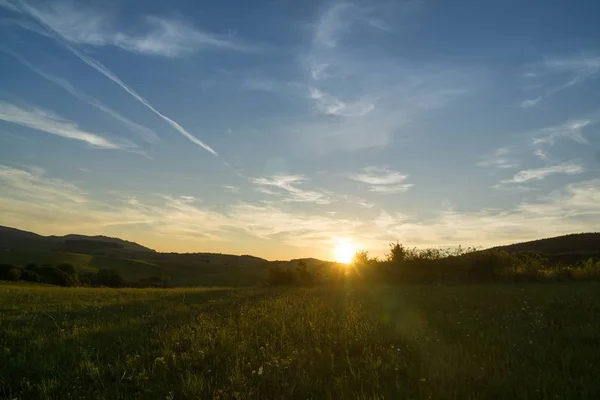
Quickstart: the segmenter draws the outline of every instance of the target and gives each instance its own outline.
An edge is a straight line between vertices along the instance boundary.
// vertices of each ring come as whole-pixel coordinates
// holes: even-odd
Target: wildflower
[[[258,371],[258,375],[262,375],[263,373],[263,367],[261,367],[263,366],[259,367]]]

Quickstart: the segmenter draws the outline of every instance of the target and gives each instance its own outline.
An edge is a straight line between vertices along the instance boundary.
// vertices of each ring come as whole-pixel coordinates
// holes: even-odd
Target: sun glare
[[[347,264],[351,262],[354,256],[355,252],[355,248],[351,242],[347,241],[341,241],[336,244],[336,246],[334,250],[335,254],[335,258],[337,262],[343,263]]]

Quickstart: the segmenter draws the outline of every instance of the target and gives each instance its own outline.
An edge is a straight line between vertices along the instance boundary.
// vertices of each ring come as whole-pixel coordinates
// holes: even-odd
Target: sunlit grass
[[[598,356],[600,286],[594,283],[525,285],[421,286],[365,286],[358,284],[334,288],[262,289],[109,289],[65,288],[23,285],[0,285],[0,397],[27,399],[112,399],[135,398],[159,399],[234,398],[364,399],[427,398],[479,399],[487,398],[593,398],[600,392]]]

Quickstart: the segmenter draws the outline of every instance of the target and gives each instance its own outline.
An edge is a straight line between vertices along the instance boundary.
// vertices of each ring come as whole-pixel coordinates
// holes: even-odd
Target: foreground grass
[[[27,399],[135,399],[253,398],[372,399],[423,398],[447,399],[516,398],[600,398],[600,285],[579,283],[566,285],[428,286],[318,288],[314,289],[205,289],[129,290],[70,288],[18,285],[0,285],[0,397]]]

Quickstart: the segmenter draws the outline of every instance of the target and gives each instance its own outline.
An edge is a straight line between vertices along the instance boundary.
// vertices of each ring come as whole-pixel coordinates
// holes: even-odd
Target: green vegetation
[[[523,398],[596,398],[600,395],[598,338],[600,334],[600,285],[596,283],[483,285],[418,285],[374,286],[350,280],[335,287],[279,289],[116,289],[70,288],[8,283],[0,285],[0,397],[27,399],[119,399],[274,398],[355,399],[429,398],[442,399]]]
[[[14,250],[0,252],[0,264],[8,264],[24,268],[27,264],[52,265],[69,264],[75,266],[79,274],[88,273],[96,273],[102,269],[114,269],[128,282],[137,282],[164,275],[171,277],[167,285],[176,287],[189,286],[253,286],[265,279],[267,261],[260,259],[246,259],[242,257],[222,255],[195,255],[150,253],[147,259],[135,259],[85,254],[68,253],[55,251],[36,251]],[[136,257],[143,257],[138,253]]]

